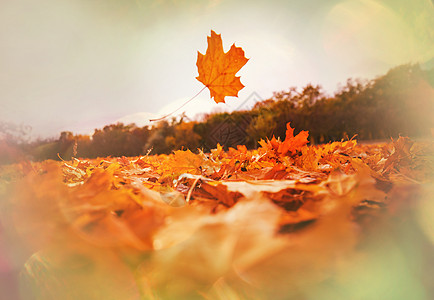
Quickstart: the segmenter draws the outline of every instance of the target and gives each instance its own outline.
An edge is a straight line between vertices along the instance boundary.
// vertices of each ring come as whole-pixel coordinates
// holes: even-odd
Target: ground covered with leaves
[[[354,140],[307,146],[308,133],[303,131],[296,135],[288,124],[285,140],[261,140],[259,149],[249,150],[242,146],[225,150],[220,146],[208,153],[179,150],[169,155],[105,158],[86,160],[30,162],[0,167],[1,218],[0,263],[3,278],[8,274],[14,278],[1,285],[3,295],[13,295],[22,299],[359,299],[432,299],[434,295],[434,282],[431,268],[434,262],[434,145],[432,141],[414,142],[404,137],[382,144],[359,144]]]

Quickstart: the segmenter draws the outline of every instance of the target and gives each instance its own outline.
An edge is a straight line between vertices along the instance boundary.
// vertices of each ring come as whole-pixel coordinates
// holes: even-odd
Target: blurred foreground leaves
[[[109,158],[58,162],[24,163],[0,167],[1,216],[0,261],[2,278],[9,274],[13,283],[7,286],[2,284],[1,294],[22,299],[430,299],[434,296],[434,284],[431,267],[434,262],[434,209],[432,201],[434,189],[434,149],[432,141],[416,142],[402,137],[389,143],[360,145],[354,140],[309,146],[290,135],[294,142],[275,140],[261,141],[258,150],[248,150],[243,145],[224,151],[220,144],[209,153],[185,151],[176,151],[169,155]]]

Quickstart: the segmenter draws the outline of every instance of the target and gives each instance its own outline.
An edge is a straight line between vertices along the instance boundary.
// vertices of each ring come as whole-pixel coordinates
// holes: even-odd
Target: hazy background
[[[431,0],[341,0],[245,1],[218,1],[70,0],[0,0],[0,121],[31,126],[33,137],[58,137],[60,131],[68,130],[77,133],[92,133],[94,128],[118,121],[146,124],[149,118],[159,116],[174,109],[199,91],[203,85],[195,79],[197,75],[196,61],[197,51],[204,53],[207,47],[206,38],[211,29],[221,34],[226,52],[232,43],[243,48],[249,61],[238,74],[246,87],[239,93],[239,98],[227,98],[227,104],[215,104],[207,91],[181,110],[191,117],[200,112],[209,112],[216,108],[223,110],[235,109],[255,91],[261,98],[269,98],[273,92],[309,83],[320,84],[330,94],[349,77],[371,78],[384,73],[391,67],[405,63],[426,62],[434,57],[434,6]]]

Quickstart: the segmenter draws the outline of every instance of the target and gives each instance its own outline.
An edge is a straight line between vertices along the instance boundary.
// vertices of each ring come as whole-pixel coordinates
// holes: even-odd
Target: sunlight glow
[[[390,9],[376,1],[372,0],[360,0],[356,1],[347,1],[337,4],[329,13],[324,24],[323,37],[324,47],[330,57],[341,57],[344,63],[349,64],[353,64],[357,62],[357,57],[366,57],[387,64],[393,64],[399,61],[403,63],[412,60],[419,58],[420,53],[417,52],[417,43],[413,37],[409,26],[394,12]]]

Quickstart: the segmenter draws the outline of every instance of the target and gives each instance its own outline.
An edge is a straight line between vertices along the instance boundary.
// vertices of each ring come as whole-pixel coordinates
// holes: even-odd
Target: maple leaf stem
[[[150,122],[159,121],[164,119],[172,115],[186,105],[198,96],[201,92],[207,88],[207,86],[204,86],[200,91],[184,103],[179,107],[172,112],[161,117],[160,118],[152,119],[149,120]]]

